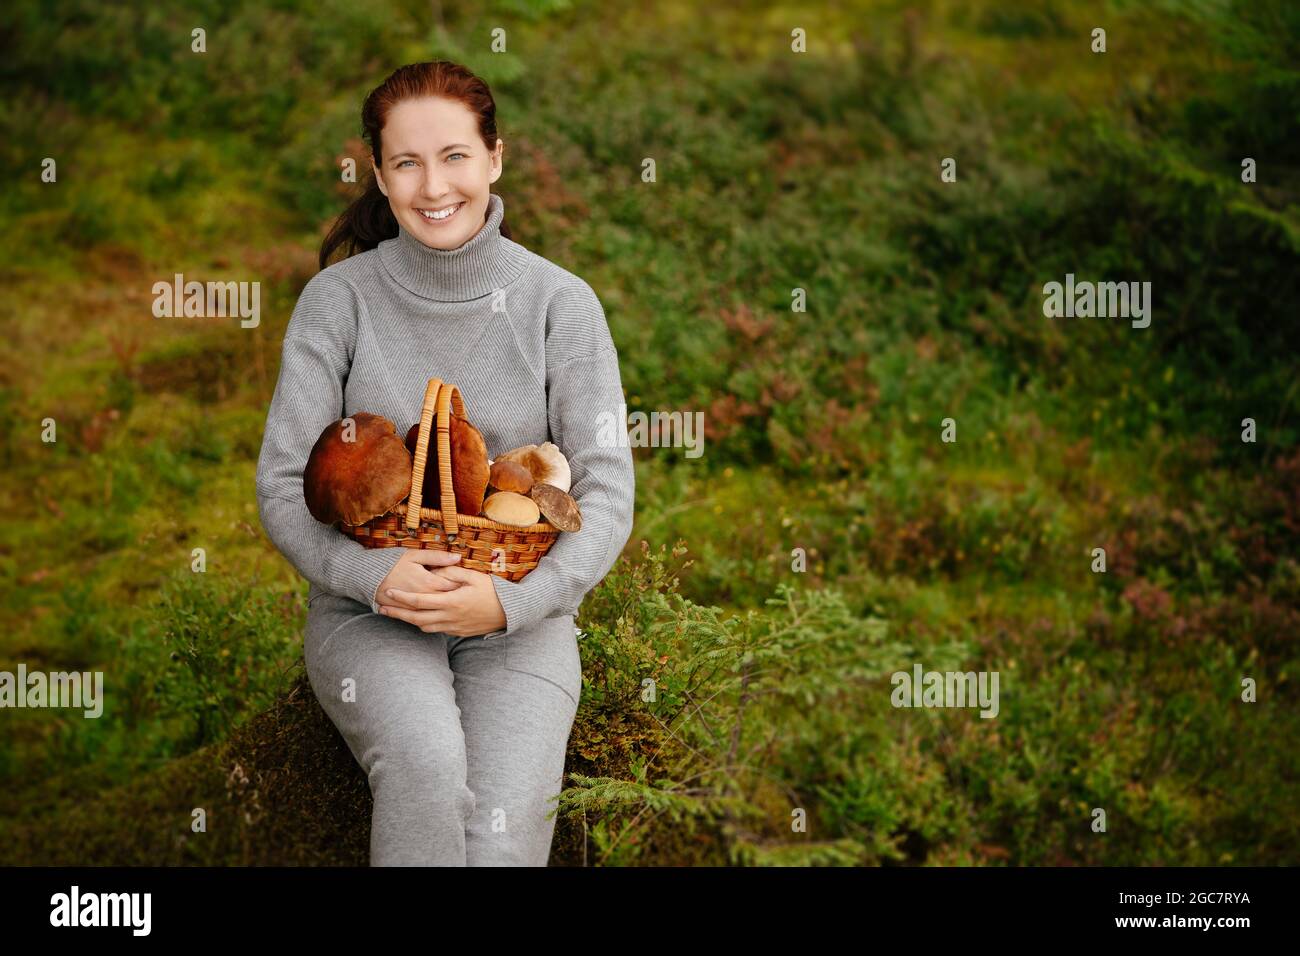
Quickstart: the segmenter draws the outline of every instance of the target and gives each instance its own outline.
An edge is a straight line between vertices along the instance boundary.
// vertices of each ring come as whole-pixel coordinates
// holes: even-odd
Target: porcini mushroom
[[[488,496],[483,506],[483,515],[496,522],[509,525],[526,527],[538,523],[540,512],[535,500],[514,492],[500,491]]]
[[[525,466],[532,475],[535,482],[544,482],[552,485],[566,493],[570,490],[571,474],[567,460],[556,445],[550,442],[546,442],[540,445],[532,444],[519,447],[498,456],[497,461],[515,461]]]
[[[360,525],[393,509],[410,491],[412,461],[392,422],[384,417],[364,412],[358,412],[325,427],[313,447],[303,472],[303,490],[308,510],[316,520],[329,524],[340,522],[350,525]]]
[[[449,417],[450,429],[449,438],[453,490],[457,511],[460,515],[477,516],[481,513],[490,473],[485,439],[480,432],[466,419],[453,413]],[[422,490],[422,508],[441,509],[441,492],[438,473],[438,460],[436,442],[436,429],[431,429]],[[413,458],[418,438],[419,422],[407,431],[405,446]]]
[[[529,492],[529,497],[538,505],[540,512],[548,522],[563,531],[575,532],[581,529],[581,514],[577,502],[567,493],[546,482],[535,482]]]
[[[528,494],[534,483],[534,479],[526,467],[518,462],[504,460],[492,463],[490,467],[489,487],[502,491],[509,491],[524,495]]]

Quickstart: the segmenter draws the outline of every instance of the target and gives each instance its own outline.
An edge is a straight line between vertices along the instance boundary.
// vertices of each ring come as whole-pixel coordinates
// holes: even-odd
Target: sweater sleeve
[[[536,566],[518,583],[493,574],[492,582],[507,617],[506,635],[528,629],[543,619],[577,613],[579,604],[613,566],[630,536],[634,515],[635,476],[631,448],[627,441],[625,403],[617,354],[600,301],[586,283],[557,295],[548,308],[546,344],[546,384],[550,439],[568,459],[572,479],[570,494],[578,502],[583,522],[578,532],[562,532]]]
[[[274,545],[305,579],[323,591],[353,599],[378,613],[377,588],[401,556],[402,548],[368,549],[336,528],[313,519],[305,504],[302,479],[309,452],[326,426],[344,416],[343,390],[354,353],[358,302],[350,283],[322,271],[308,282],[298,300],[285,333],[280,371],[268,414],[255,477],[260,521]]]

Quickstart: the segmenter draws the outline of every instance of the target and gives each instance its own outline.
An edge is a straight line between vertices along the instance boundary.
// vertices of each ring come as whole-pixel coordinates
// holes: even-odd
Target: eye
[[[464,156],[467,154],[463,154],[458,152],[449,155],[449,159],[455,156]]]
[[[400,168],[408,163],[414,163],[414,160],[407,159],[398,163],[396,168]]]

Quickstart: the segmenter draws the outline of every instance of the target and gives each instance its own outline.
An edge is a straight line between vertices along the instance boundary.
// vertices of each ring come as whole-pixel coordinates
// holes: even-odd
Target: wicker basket
[[[387,513],[360,525],[341,524],[341,530],[368,548],[406,547],[460,553],[463,557],[458,566],[473,569],[519,581],[536,566],[560,534],[559,529],[545,521],[528,526],[505,525],[483,517],[457,514],[451,475],[450,452],[450,417],[453,406],[457,415],[465,417],[464,403],[457,385],[429,379],[423,402],[409,498]],[[442,509],[420,507],[430,434],[435,417]]]

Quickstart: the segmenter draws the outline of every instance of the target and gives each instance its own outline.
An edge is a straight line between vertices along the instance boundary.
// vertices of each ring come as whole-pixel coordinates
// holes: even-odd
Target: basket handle
[[[449,541],[456,537],[458,530],[458,519],[452,481],[450,446],[450,419],[452,410],[461,417],[466,417],[462,396],[456,385],[434,378],[429,380],[423,402],[413,466],[411,491],[408,500],[405,522],[408,531],[415,531],[419,524],[423,485],[431,431],[436,434],[436,452],[439,465],[440,507],[443,527]]]

